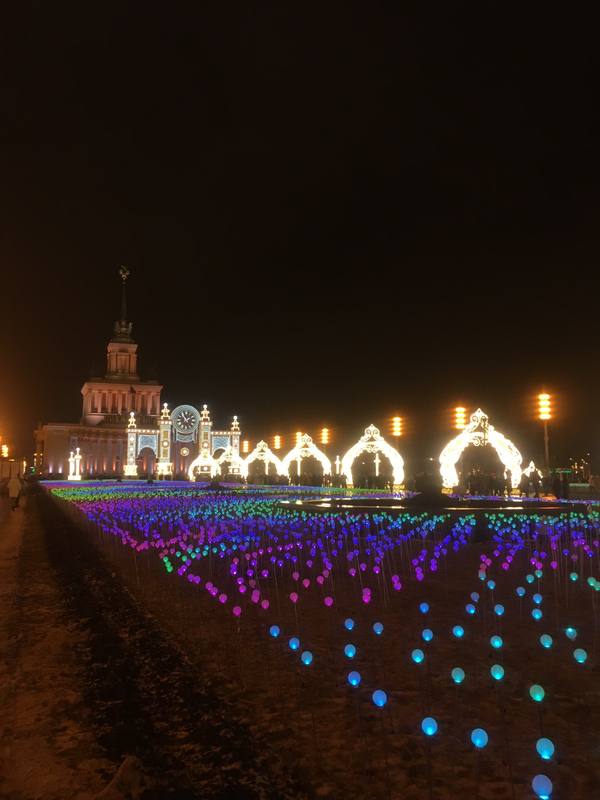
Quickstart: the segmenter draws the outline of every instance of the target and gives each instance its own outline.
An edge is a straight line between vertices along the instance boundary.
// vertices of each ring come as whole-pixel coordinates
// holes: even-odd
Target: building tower
[[[164,403],[159,424],[159,457],[157,470],[157,474],[162,477],[172,474],[173,468],[171,460],[171,415],[167,403]]]

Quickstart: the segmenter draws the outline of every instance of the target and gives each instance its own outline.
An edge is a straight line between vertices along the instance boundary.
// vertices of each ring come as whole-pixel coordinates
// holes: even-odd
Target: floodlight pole
[[[549,475],[550,473],[550,467],[549,444],[548,421],[544,420],[544,437],[545,455],[545,459],[546,469]]]

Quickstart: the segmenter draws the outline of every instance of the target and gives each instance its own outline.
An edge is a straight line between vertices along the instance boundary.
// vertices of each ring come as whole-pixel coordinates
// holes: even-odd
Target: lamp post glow
[[[330,442],[330,430],[325,427],[321,429],[320,436],[320,443],[323,445],[328,445]]]
[[[392,435],[397,438],[401,437],[403,434],[403,418],[399,416],[394,416],[391,421]]]
[[[279,435],[275,435],[273,439],[273,449],[276,450],[280,450],[282,446],[282,437]]]
[[[247,455],[250,451],[250,443],[247,439],[242,442],[242,452]]]
[[[454,428],[458,430],[464,430],[466,427],[466,407],[456,407],[454,410]]]
[[[544,430],[544,436],[545,458],[546,468],[549,472],[550,467],[549,448],[548,421],[552,418],[551,397],[548,393],[540,393],[537,398],[538,402],[538,418],[543,422]]]

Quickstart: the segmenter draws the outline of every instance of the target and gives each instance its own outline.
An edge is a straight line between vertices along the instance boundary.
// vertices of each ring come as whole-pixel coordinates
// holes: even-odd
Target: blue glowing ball
[[[416,663],[418,664],[422,662],[424,660],[425,656],[424,652],[420,649],[417,648],[412,651],[411,656],[412,660]]]
[[[546,775],[538,774],[532,779],[532,787],[534,792],[539,799],[540,800],[549,800],[552,794],[553,785],[551,780]]]
[[[359,687],[361,680],[361,676],[359,672],[355,671],[351,671],[347,677],[348,683],[353,687]]]
[[[476,603],[479,601],[480,597],[479,593],[477,592],[473,592],[470,596],[472,601],[475,603]]]
[[[461,639],[464,635],[464,629],[461,625],[457,625],[453,627],[452,632],[455,637]]]
[[[532,574],[528,574],[527,576],[526,574],[526,581],[531,584],[535,579],[533,575]]]
[[[459,667],[454,667],[451,672],[451,677],[455,684],[459,684],[463,682],[465,678],[465,673],[463,669]]]
[[[345,628],[349,631],[353,630],[355,623],[353,619],[351,618],[347,618],[344,622],[344,624]]]
[[[277,638],[280,634],[280,630],[279,626],[275,625],[272,625],[269,630],[269,633],[272,637]]]
[[[487,585],[490,590],[494,590],[496,585],[495,581],[492,580],[488,580]]]
[[[588,656],[585,650],[581,648],[578,648],[573,651],[573,656],[576,661],[581,664],[585,663]]]
[[[373,630],[376,635],[381,635],[384,629],[383,623],[379,622],[375,622],[373,625]]]
[[[471,733],[471,740],[473,744],[476,748],[481,749],[485,747],[488,743],[489,738],[487,733],[484,729],[480,728],[475,728]]]
[[[499,649],[503,646],[503,642],[502,637],[501,637],[497,635],[493,635],[490,639],[490,643],[493,648],[495,649]]]
[[[431,717],[427,717],[422,720],[421,727],[424,733],[428,736],[434,736],[438,729],[437,721]]]
[[[577,632],[575,628],[571,627],[567,627],[565,630],[565,634],[569,640],[574,641],[577,637]]]
[[[545,649],[549,649],[552,645],[553,641],[552,637],[548,634],[542,634],[539,640],[541,644]]]
[[[534,608],[531,613],[531,616],[537,621],[539,621],[543,616],[543,612],[538,608]]]
[[[502,666],[498,664],[494,664],[490,669],[491,676],[496,680],[500,681],[504,677],[505,671]]]
[[[356,647],[352,644],[346,644],[344,648],[344,653],[347,658],[352,659],[356,654]]]
[[[466,612],[470,615],[474,615],[476,613],[476,609],[474,605],[472,604],[467,604],[465,607]]]
[[[535,593],[532,597],[534,603],[538,605],[541,604],[542,600],[542,595],[538,593]]]
[[[524,587],[520,586],[516,588],[516,594],[521,598],[525,595],[526,591]]]
[[[536,749],[538,753],[543,760],[550,760],[555,752],[555,748],[554,744],[550,739],[546,738],[539,738],[536,743]]]
[[[420,613],[427,614],[430,608],[429,604],[426,602],[421,602],[419,606]]]
[[[313,660],[313,656],[312,652],[308,651],[304,651],[301,655],[301,660],[303,664],[307,666],[311,664]]]
[[[505,610],[504,606],[501,604],[496,604],[494,607],[494,613],[499,616],[503,615]]]
[[[298,649],[300,645],[300,640],[296,637],[292,637],[289,641],[289,645],[290,649],[294,651]]]
[[[429,629],[427,628],[422,630],[422,637],[424,641],[429,642],[433,639],[433,632]]]
[[[387,703],[387,695],[385,691],[378,689],[373,692],[372,696],[372,700],[375,705],[381,708]]]

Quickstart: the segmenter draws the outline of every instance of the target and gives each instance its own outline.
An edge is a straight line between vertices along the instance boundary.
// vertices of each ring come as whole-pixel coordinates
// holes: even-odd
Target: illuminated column
[[[68,480],[75,480],[74,454],[71,450],[70,453],[68,460],[69,465],[69,469]]]
[[[159,422],[159,459],[156,473],[160,476],[171,475],[173,466],[171,462],[171,418],[167,403],[164,403]]]
[[[378,452],[376,452],[374,461],[375,465],[375,473],[376,477],[379,477],[379,469],[381,462],[381,460]]]
[[[233,454],[237,457],[239,457],[240,451],[240,442],[241,432],[237,416],[235,414],[232,419],[230,442]]]
[[[335,462],[336,470],[336,474],[339,475],[340,473],[341,460],[339,455],[337,455],[336,458]]]
[[[136,451],[137,429],[134,411],[131,411],[128,425],[127,436],[127,462],[124,468],[124,475],[127,477],[137,477]]]
[[[545,460],[545,465],[548,473],[550,470],[549,442],[548,423],[552,416],[551,397],[548,393],[542,393],[538,395],[538,418],[543,422],[544,436]]]
[[[78,446],[76,449],[74,460],[74,480],[81,480],[81,461],[82,457]]]

